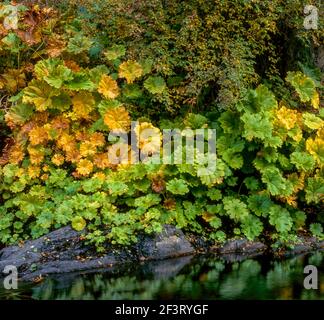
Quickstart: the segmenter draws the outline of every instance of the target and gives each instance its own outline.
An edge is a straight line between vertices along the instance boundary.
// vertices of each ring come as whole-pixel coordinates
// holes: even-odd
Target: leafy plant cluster
[[[305,2],[301,0],[249,1],[241,0],[219,1],[190,0],[186,1],[160,0],[145,1],[119,0],[101,0],[97,1],[87,0],[69,1],[68,8],[73,8],[78,20],[86,25],[82,32],[95,43],[90,50],[93,61],[100,60],[101,54],[109,47],[123,45],[127,47],[127,59],[151,59],[154,63],[154,72],[166,79],[168,90],[168,99],[160,100],[158,114],[156,110],[156,100],[145,104],[144,112],[153,118],[167,117],[170,113],[174,115],[193,111],[197,113],[216,108],[227,108],[233,105],[245,95],[248,89],[257,85],[263,77],[278,82],[284,77],[287,71],[295,68],[298,61],[308,67],[313,65],[312,55],[314,50],[323,40],[322,26],[324,17],[319,14],[318,21],[319,25],[318,30],[307,30],[303,27]],[[312,4],[320,9],[321,3],[314,0]]]
[[[10,107],[5,108],[3,118],[11,133],[2,153],[0,171],[0,243],[12,243],[40,236],[69,223],[77,230],[85,230],[87,239],[103,251],[106,241],[125,246],[135,241],[138,233],[160,232],[163,224],[173,224],[185,230],[202,235],[217,242],[224,242],[227,238],[244,236],[251,240],[260,237],[273,241],[293,241],[300,232],[309,232],[323,239],[323,204],[324,116],[319,93],[322,88],[317,78],[297,71],[287,73],[282,96],[278,99],[271,90],[271,83],[262,84],[253,89],[244,90],[241,98],[224,110],[215,107],[202,113],[185,110],[171,121],[171,116],[151,116],[152,105],[158,110],[165,103],[174,103],[169,76],[158,70],[154,57],[138,55],[123,44],[108,44],[101,52],[96,65],[93,53],[95,40],[88,37],[79,20],[68,14],[64,17],[54,10],[37,6],[1,5],[0,10],[2,44],[0,58],[2,63],[0,79],[1,93]],[[120,140],[108,141],[109,132],[119,130],[130,132],[131,119],[140,121],[136,131],[139,149],[145,150],[149,141],[153,153],[159,146],[159,140],[155,144],[140,135],[142,129],[150,128],[160,133],[162,129],[217,129],[217,165],[214,171],[203,175],[206,164],[197,149],[195,164],[159,164],[141,163],[134,165],[123,160],[132,158],[132,149],[124,155],[116,154],[121,160],[119,164],[109,162],[107,155]],[[186,150],[173,150],[182,153]],[[129,145],[127,138],[123,143]]]

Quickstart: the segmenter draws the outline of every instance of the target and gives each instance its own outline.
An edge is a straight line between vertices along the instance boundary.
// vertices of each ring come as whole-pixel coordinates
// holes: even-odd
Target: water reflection
[[[144,263],[138,266],[127,265],[104,272],[89,274],[72,274],[53,276],[48,278],[43,282],[37,285],[20,287],[19,291],[8,292],[0,290],[0,299],[15,299],[24,298],[41,299],[188,299],[324,299],[324,252],[317,252],[312,254],[298,256],[290,259],[280,260],[274,260],[264,256],[260,256],[250,259],[234,256],[229,256],[221,258],[213,256],[186,257],[158,262]],[[318,267],[319,275],[319,290],[306,290],[303,286],[303,281],[305,276],[303,272],[304,265],[312,264]]]

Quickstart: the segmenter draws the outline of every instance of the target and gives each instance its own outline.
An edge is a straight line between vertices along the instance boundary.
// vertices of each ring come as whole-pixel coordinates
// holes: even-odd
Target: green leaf
[[[248,199],[248,205],[249,209],[253,211],[257,216],[267,216],[271,207],[273,204],[269,196],[265,194],[258,194],[254,195],[251,195]]]
[[[51,108],[56,109],[62,111],[68,110],[72,104],[72,101],[70,97],[67,93],[63,92],[61,94],[52,98],[52,103]]]
[[[158,204],[161,202],[161,199],[159,195],[155,194],[149,194],[135,199],[134,205],[141,208],[146,209]]]
[[[88,71],[89,78],[97,87],[103,75],[111,73],[110,72],[106,65],[99,65],[93,68]]]
[[[172,194],[181,195],[187,194],[189,191],[188,185],[187,184],[185,180],[181,179],[175,179],[177,178],[170,180],[166,185],[167,192],[168,191],[172,193]]]
[[[86,222],[82,217],[78,216],[72,219],[72,225],[73,229],[75,229],[77,231],[82,231],[86,226]]]
[[[301,102],[306,102],[310,101],[313,97],[316,91],[316,86],[314,80],[308,77],[302,73],[300,72],[288,72],[287,75],[286,80],[294,87],[300,98]]]
[[[122,106],[122,103],[115,99],[113,100],[103,100],[99,103],[98,108],[98,110],[101,116],[104,116],[108,110],[120,107]]]
[[[209,219],[209,224],[215,229],[217,229],[221,227],[222,226],[222,222],[220,218],[216,216],[214,217],[210,220]]]
[[[13,104],[9,111],[10,116],[15,119],[15,122],[22,123],[24,123],[30,119],[34,112],[35,108],[30,104],[23,103],[19,103],[17,104]]]
[[[109,182],[108,185],[109,193],[113,196],[119,196],[127,193],[128,189],[128,187],[125,183],[121,182],[113,181],[115,182]]]
[[[306,199],[307,203],[319,203],[324,200],[324,179],[321,177],[311,177],[307,179],[306,195]]]
[[[260,85],[253,91],[250,97],[251,101],[255,108],[259,111],[269,111],[277,107],[277,102],[275,97],[273,93],[264,85]]]
[[[271,225],[275,226],[276,230],[280,233],[286,233],[290,231],[292,227],[293,223],[292,219],[288,211],[284,208],[278,205],[273,205],[270,210],[269,215],[269,221]]]
[[[297,229],[303,227],[305,225],[306,219],[306,214],[302,211],[295,211],[297,212],[293,212],[292,217],[295,225]]]
[[[131,99],[137,99],[141,97],[143,93],[139,86],[136,84],[126,84],[123,88],[123,94],[126,98]]]
[[[324,126],[324,120],[320,119],[322,118],[317,117],[313,114],[305,112],[302,117],[303,119],[303,123],[309,128],[313,130],[316,130]]]
[[[46,81],[50,85],[58,89],[62,86],[65,81],[73,80],[73,75],[71,70],[64,66],[62,61],[58,59],[48,59],[46,60],[42,60],[38,62],[35,66],[35,73],[38,79]]]
[[[112,61],[117,59],[125,55],[126,54],[126,50],[125,46],[121,45],[114,45],[109,49],[107,49],[104,53],[105,56],[107,60]]]
[[[80,54],[84,52],[88,52],[92,45],[92,41],[84,35],[80,33],[79,33],[72,37],[70,38],[67,47],[67,52],[75,54]]]
[[[222,198],[222,194],[221,191],[215,188],[210,188],[207,193],[207,195],[211,200],[216,201],[220,200]]]
[[[202,128],[206,125],[208,121],[207,118],[200,114],[189,113],[184,120],[184,122],[185,126],[194,129],[198,129]]]
[[[17,53],[20,51],[21,47],[21,41],[20,39],[15,33],[11,32],[9,34],[1,39],[1,43],[2,43],[13,53]]]
[[[249,215],[249,211],[246,204],[240,200],[233,197],[225,197],[223,200],[224,208],[228,216],[235,221],[244,221],[245,218]]]
[[[244,124],[244,131],[243,136],[249,141],[254,140],[252,139],[257,138],[262,140],[266,140],[271,138],[272,132],[273,126],[272,128],[272,123],[268,117],[263,114],[259,113],[254,113],[246,112],[241,118]]]
[[[87,74],[83,72],[79,72],[74,74],[73,73],[73,78],[69,81],[65,83],[65,86],[66,88],[74,91],[85,90],[93,91],[95,89],[95,85],[91,80]]]
[[[262,173],[262,182],[266,183],[267,188],[272,195],[289,195],[291,194],[293,190],[292,185],[288,180],[283,178],[281,173],[279,169],[275,167],[267,167]]]
[[[221,114],[218,119],[218,120],[221,126],[224,131],[224,133],[229,133],[234,137],[238,135],[240,130],[237,129],[240,128],[240,118],[239,113],[228,110],[226,111],[221,113]]]
[[[22,99],[23,103],[27,103],[34,104],[36,108],[37,111],[44,111],[47,109],[52,107],[52,98],[59,95],[60,94],[59,90],[55,89],[54,89],[46,83],[42,81],[36,80],[32,80],[29,84],[23,91],[23,97]]]
[[[249,190],[252,191],[258,190],[260,188],[260,184],[258,179],[254,177],[248,177],[244,179],[244,183]]]
[[[227,237],[225,233],[225,232],[218,230],[220,231],[215,232],[211,234],[211,238],[220,243],[224,243],[226,241]]]
[[[149,58],[140,61],[143,71],[143,75],[145,75],[151,73],[153,65],[153,60]]]
[[[144,85],[144,86],[150,93],[155,94],[161,94],[165,91],[166,87],[166,84],[163,78],[159,76],[150,76],[149,78],[145,80]]]
[[[321,224],[319,223],[312,223],[310,226],[310,230],[315,237],[322,238],[323,236],[323,228]]]
[[[296,152],[298,151],[294,152],[290,155],[291,164],[292,162],[296,167],[299,170],[305,171],[309,171],[313,169],[315,165],[315,161],[313,157],[307,153],[305,152]]]
[[[253,240],[260,235],[263,230],[263,225],[259,218],[256,217],[250,214],[245,218],[244,218],[241,226],[243,234],[247,237],[247,239],[252,241]]]

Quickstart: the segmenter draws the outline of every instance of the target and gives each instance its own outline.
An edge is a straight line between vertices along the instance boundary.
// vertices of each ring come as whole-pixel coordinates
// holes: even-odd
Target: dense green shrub
[[[155,72],[167,79],[169,98],[159,102],[161,114],[166,109],[170,112],[176,113],[189,111],[202,112],[207,109],[224,108],[234,105],[251,86],[255,86],[264,78],[278,82],[278,78],[283,78],[287,71],[294,69],[299,61],[307,66],[312,65],[311,53],[313,46],[318,46],[323,36],[320,30],[304,30],[303,23],[305,2],[300,0],[251,1],[235,0],[226,1],[214,0],[194,0],[184,1],[162,0],[143,1],[121,0],[75,1],[78,20],[87,26],[85,32],[95,43],[90,52],[93,58],[99,58],[101,52],[114,45],[126,45],[128,59],[152,59]],[[145,103],[145,112],[156,116],[156,101],[152,105]],[[320,3],[315,1],[314,4],[320,7]],[[319,21],[321,27],[322,21],[320,15]]]
[[[45,234],[54,228],[71,223],[76,230],[87,230],[87,238],[101,249],[106,241],[125,245],[135,241],[138,233],[159,231],[165,222],[220,242],[232,237],[243,235],[250,239],[262,237],[272,241],[294,241],[298,232],[310,232],[323,239],[323,218],[320,213],[323,208],[324,114],[320,104],[318,71],[303,64],[305,74],[299,71],[287,72],[278,69],[283,57],[275,40],[294,20],[285,21],[296,10],[292,3],[278,1],[278,5],[238,1],[218,2],[217,11],[211,1],[168,2],[163,6],[161,1],[146,2],[134,8],[125,2],[110,2],[109,8],[84,6],[76,18],[72,9],[63,16],[51,9],[34,6],[19,6],[19,20],[5,20],[13,9],[9,6],[0,6],[1,38],[1,92],[10,108],[4,116],[11,138],[3,151],[0,170],[0,243],[12,243]],[[217,129],[217,167],[207,175],[198,174],[205,166],[201,159],[193,164],[114,164],[108,161],[107,152],[115,147],[117,141],[107,141],[110,131],[123,129],[129,132],[131,119],[140,121],[136,132],[140,149],[144,149],[148,141],[140,136],[141,129],[150,128],[159,134],[161,129],[179,128],[204,129]],[[257,64],[262,56],[266,60]],[[261,77],[268,80],[260,84]],[[89,18],[93,23],[83,23]],[[122,143],[129,144],[128,137]],[[132,151],[123,156],[132,156]],[[258,70],[265,63],[266,68]]]

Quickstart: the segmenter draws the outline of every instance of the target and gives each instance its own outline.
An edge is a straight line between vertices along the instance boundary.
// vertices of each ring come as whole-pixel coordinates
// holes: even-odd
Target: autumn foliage
[[[121,43],[109,33],[111,43],[101,43],[95,36],[74,10],[63,11],[42,6],[12,3],[0,5],[0,81],[1,123],[3,142],[0,163],[0,244],[13,243],[33,237],[38,237],[64,225],[70,224],[77,230],[84,230],[87,239],[103,251],[106,242],[126,245],[136,240],[137,233],[159,232],[163,224],[168,223],[218,242],[224,241],[230,237],[262,238],[274,243],[295,242],[299,233],[310,233],[323,239],[324,157],[324,115],[320,99],[322,87],[317,75],[319,70],[306,68],[286,72],[282,78],[278,72],[257,73],[246,60],[237,62],[244,71],[234,70],[232,78],[216,72],[217,80],[224,79],[224,85],[218,88],[223,94],[221,103],[209,102],[216,87],[211,87],[214,74],[208,61],[209,78],[205,84],[199,82],[197,69],[207,72],[201,60],[192,62],[192,71],[187,65],[176,75],[176,67],[168,74],[159,57],[156,65],[153,56],[140,55],[138,48],[120,34]],[[199,170],[206,164],[198,160],[193,164],[131,164],[132,155],[128,137],[122,141],[107,139],[110,132],[122,131],[130,135],[132,119],[138,121],[135,131],[138,149],[149,153],[156,151],[160,146],[162,129],[217,129],[217,168],[208,175],[199,175]],[[225,54],[242,57],[245,51],[237,42],[235,48],[224,48],[224,62],[232,59]],[[153,142],[140,134],[147,127],[155,132],[157,138]],[[127,145],[125,154],[121,154],[115,149],[117,141]],[[194,14],[189,22],[192,29],[200,21]],[[239,90],[242,79],[247,79],[250,87]],[[110,160],[107,155],[114,152],[120,163]],[[276,29],[276,25],[267,25],[272,34]],[[199,94],[191,87],[199,84]],[[223,8],[225,12],[234,13],[229,8]],[[118,17],[121,9],[115,8]]]

